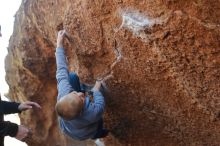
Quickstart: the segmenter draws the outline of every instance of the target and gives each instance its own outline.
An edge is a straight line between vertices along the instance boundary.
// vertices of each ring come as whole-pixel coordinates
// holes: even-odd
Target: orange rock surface
[[[42,111],[33,111],[22,113],[21,118],[22,123],[31,127],[35,133],[28,141],[29,146],[61,146],[65,145],[65,139],[58,129],[57,117],[54,109],[57,93],[55,75],[56,67],[54,54],[56,45],[56,37],[57,29],[65,28],[71,37],[65,42],[70,70],[78,73],[82,82],[93,84],[98,77],[114,76],[106,81],[109,91],[106,96],[106,102],[105,125],[112,130],[110,137],[105,139],[106,145],[121,145],[144,146],[153,145],[161,146],[192,145],[219,145],[220,141],[220,54],[220,0],[214,0],[127,0],[114,0],[110,1],[100,0],[89,1],[85,0],[23,0],[20,8],[15,16],[14,32],[10,40],[6,62],[6,78],[10,88],[9,97],[17,101],[31,100],[40,103],[43,107]]]

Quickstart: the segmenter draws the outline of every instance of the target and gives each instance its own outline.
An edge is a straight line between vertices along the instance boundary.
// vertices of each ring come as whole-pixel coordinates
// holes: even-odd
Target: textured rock
[[[59,133],[54,106],[57,94],[55,76],[55,64],[54,51],[57,27],[63,27],[69,32],[70,38],[66,43],[70,68],[78,73],[82,81],[86,83],[94,83],[96,78],[112,75],[113,77],[106,82],[111,92],[107,93],[106,126],[112,130],[112,135],[105,140],[107,145],[218,145],[220,141],[219,129],[220,125],[220,89],[220,78],[219,74],[220,68],[220,0],[140,0],[115,0],[111,1],[97,0],[92,1],[82,0],[75,1],[65,0],[24,0],[16,16],[14,32],[10,40],[9,51],[6,61],[7,81],[10,87],[10,97],[18,101],[31,100],[39,102],[43,107],[43,111],[36,111],[26,112],[21,115],[22,123],[31,126],[35,134],[28,142],[30,146],[47,145],[65,145],[65,138]]]

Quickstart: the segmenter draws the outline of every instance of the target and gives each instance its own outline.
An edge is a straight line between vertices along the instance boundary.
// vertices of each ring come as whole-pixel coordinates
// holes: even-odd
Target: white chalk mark
[[[122,23],[122,27],[127,28],[130,30],[134,31],[136,33],[142,30],[146,27],[149,27],[153,25],[154,23],[153,21],[148,18],[146,18],[140,15],[141,14],[133,13],[126,13],[122,15],[122,19],[123,19]]]
[[[168,18],[169,17],[163,16],[156,18],[151,18],[145,14],[143,13],[141,13],[135,10],[121,10],[119,13],[119,14],[122,18],[122,22],[118,30],[124,28],[130,31],[136,36],[141,38],[146,41],[148,41],[145,39],[148,39],[150,35],[151,34],[147,34],[143,31],[147,30],[151,31],[150,30],[154,25],[159,24],[161,25],[162,24],[166,22],[167,22]]]

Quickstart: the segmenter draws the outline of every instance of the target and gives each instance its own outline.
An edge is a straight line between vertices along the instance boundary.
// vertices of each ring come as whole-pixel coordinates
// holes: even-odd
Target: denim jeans
[[[93,138],[91,139],[103,138],[107,136],[109,132],[108,130],[103,128],[103,119],[100,119],[98,123],[99,123],[98,126],[97,132]]]
[[[79,78],[76,73],[72,72],[70,73],[69,74],[69,81],[71,85],[74,90],[74,91],[79,92],[81,92],[80,82]]]

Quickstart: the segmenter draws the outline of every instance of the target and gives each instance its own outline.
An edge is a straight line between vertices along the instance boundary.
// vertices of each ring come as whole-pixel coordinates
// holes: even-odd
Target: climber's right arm
[[[56,63],[57,67],[56,76],[58,87],[58,96],[59,98],[64,96],[68,94],[73,91],[73,90],[69,82],[69,73],[68,69],[67,62],[65,54],[65,51],[63,47],[63,40],[65,36],[65,31],[63,30],[58,32],[57,43],[56,54],[55,52],[56,59]]]

